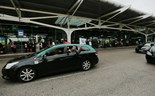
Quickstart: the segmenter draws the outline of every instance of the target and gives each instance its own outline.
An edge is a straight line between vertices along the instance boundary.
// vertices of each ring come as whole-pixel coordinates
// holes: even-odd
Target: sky
[[[143,13],[148,14],[153,14],[151,15],[155,16],[155,0],[104,0],[107,1],[114,3],[115,2],[117,4],[125,6],[131,6],[131,9],[136,10]]]

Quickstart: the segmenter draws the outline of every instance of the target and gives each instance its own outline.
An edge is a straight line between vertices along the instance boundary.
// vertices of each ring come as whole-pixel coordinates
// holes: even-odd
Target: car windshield
[[[150,47],[151,44],[146,44],[142,47]]]

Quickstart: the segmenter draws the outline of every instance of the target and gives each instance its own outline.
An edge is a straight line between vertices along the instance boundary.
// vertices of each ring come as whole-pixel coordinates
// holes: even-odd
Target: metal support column
[[[148,34],[146,34],[145,37],[145,44],[148,40]]]
[[[71,34],[72,34],[74,30],[69,29],[65,29],[67,30],[63,30],[66,32],[67,36],[67,42],[71,42]]]

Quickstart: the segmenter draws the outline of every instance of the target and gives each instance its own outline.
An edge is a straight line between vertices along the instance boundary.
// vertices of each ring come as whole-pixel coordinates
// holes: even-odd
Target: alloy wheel
[[[90,69],[91,67],[91,62],[89,60],[85,60],[82,64],[82,69],[86,71]]]
[[[20,70],[19,75],[19,79],[24,82],[28,82],[33,80],[34,79],[36,74],[34,69],[30,68],[22,68],[24,69]]]

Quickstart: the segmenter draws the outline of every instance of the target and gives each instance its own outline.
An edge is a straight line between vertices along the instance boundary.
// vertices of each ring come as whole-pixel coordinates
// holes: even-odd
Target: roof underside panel
[[[111,19],[111,21],[115,22],[119,22],[124,20],[136,17],[143,15],[145,14],[139,13],[134,11],[129,9],[130,10],[125,10],[127,11],[123,12],[115,17],[116,18]],[[126,23],[128,23],[127,21]]]
[[[84,1],[78,10],[75,15],[86,17],[95,18],[95,19],[106,13],[117,9],[118,8],[120,7],[115,7],[111,4],[107,2],[104,2],[104,3],[98,0],[84,0]]]
[[[132,25],[140,26],[144,26],[149,24],[151,26],[146,26],[151,28],[155,27],[154,24],[151,24],[149,23],[153,23],[150,21],[155,21],[155,18],[153,17],[149,17],[144,19],[138,20],[136,21],[131,19],[137,17],[144,15],[146,15],[145,14],[134,11],[130,9],[127,10],[118,14],[117,14],[118,12],[115,13],[110,15],[105,16],[104,15],[115,11],[123,7],[110,3],[106,0],[85,0],[79,5],[81,1],[83,0],[13,0],[12,0],[16,6],[16,7],[21,8],[35,10],[47,12],[64,14],[65,15],[72,15],[77,16],[90,18],[97,19],[102,16],[104,16],[105,17],[101,18],[101,20],[108,20],[111,22],[115,22],[120,23],[129,24],[133,21]],[[21,11],[23,12],[21,13],[22,17],[37,17],[50,16],[46,14],[42,14],[30,12]],[[5,14],[14,16],[18,16],[16,11],[14,10],[9,10],[0,8],[0,14]],[[60,17],[56,18],[52,18],[52,21],[49,17],[49,19],[38,20],[40,21],[44,23],[44,22],[48,22],[48,24],[55,24],[55,23],[57,20],[62,18],[63,17]],[[10,0],[0,0],[0,6],[5,6],[14,7]],[[71,23],[72,25],[83,24],[79,21],[75,20],[75,18],[73,18]],[[76,7],[74,9],[69,12],[68,12],[73,5],[75,4],[77,3]],[[91,22],[88,20],[80,20],[85,22]],[[125,23],[120,21],[124,21],[125,19]],[[73,14],[74,12],[75,10],[75,14]],[[66,24],[65,22],[64,24]],[[77,11],[76,9],[77,8]],[[79,6],[79,8],[78,7]]]

